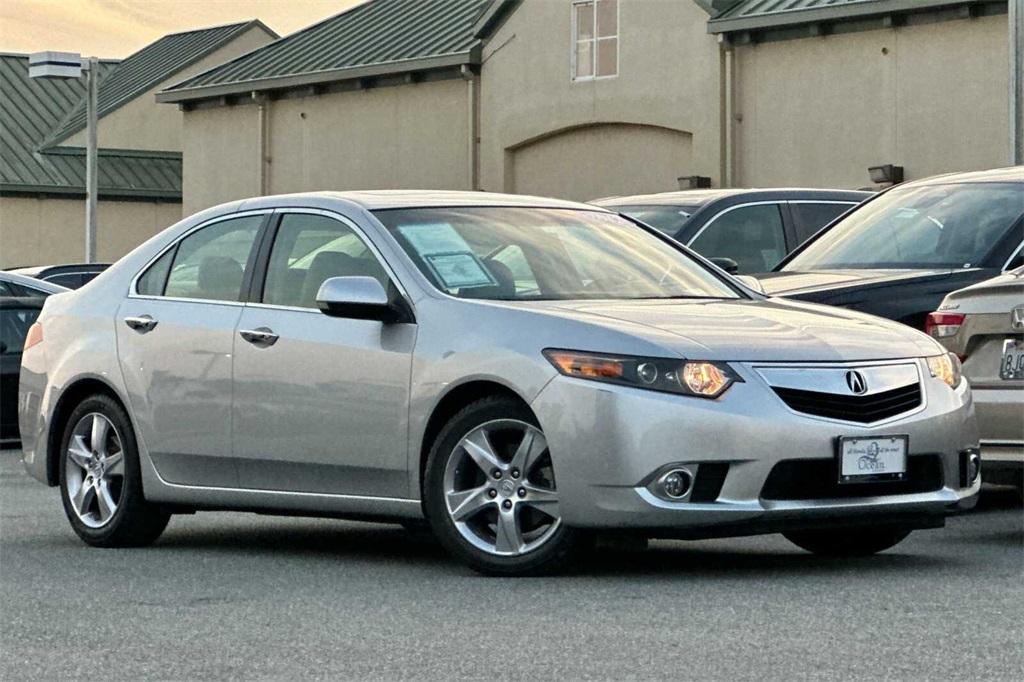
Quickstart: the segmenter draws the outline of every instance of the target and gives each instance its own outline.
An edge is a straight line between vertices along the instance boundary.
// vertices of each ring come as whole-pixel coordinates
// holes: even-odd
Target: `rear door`
[[[222,217],[204,225],[179,240],[144,270],[120,308],[115,322],[120,362],[141,437],[161,477],[171,483],[236,487],[237,469],[231,456],[231,403],[234,333],[243,308],[241,294],[251,273],[258,237],[269,213],[259,212]]]
[[[407,424],[412,351],[416,333],[416,324],[384,324],[378,321],[329,317],[316,309],[316,294],[325,278],[344,276],[371,276],[387,287],[394,284],[381,259],[355,225],[327,212],[281,212],[279,222],[265,241],[265,280],[256,282],[234,338],[234,445],[242,488],[392,497],[408,497]]]
[[[12,304],[0,308],[0,441],[10,441],[18,439],[17,405],[18,401],[18,387],[21,359],[25,338],[29,328],[36,320],[40,312],[40,308],[32,305],[23,307]]]

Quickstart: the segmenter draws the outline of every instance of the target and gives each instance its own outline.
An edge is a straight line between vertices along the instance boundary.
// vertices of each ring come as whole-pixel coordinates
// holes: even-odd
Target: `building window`
[[[618,0],[579,0],[573,3],[573,34],[572,77],[574,81],[613,77],[618,74]]]

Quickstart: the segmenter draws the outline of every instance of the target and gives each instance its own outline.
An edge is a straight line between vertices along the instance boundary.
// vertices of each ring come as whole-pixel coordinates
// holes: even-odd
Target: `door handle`
[[[253,330],[240,330],[239,333],[244,340],[254,345],[266,347],[272,346],[278,340],[279,336],[270,329],[266,327],[260,327]]]
[[[130,316],[125,318],[124,321],[128,327],[141,333],[146,333],[152,330],[158,323],[158,321],[147,314],[139,316]]]

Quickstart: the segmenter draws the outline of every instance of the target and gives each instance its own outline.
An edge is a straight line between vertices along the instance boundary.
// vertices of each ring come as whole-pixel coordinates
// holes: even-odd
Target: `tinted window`
[[[323,281],[329,278],[344,276],[367,276],[375,278],[387,287],[388,277],[374,254],[356,233],[343,223],[330,217],[308,214],[287,214],[282,217],[271,252],[262,299],[265,304],[316,308],[316,296]]]
[[[619,216],[602,211],[501,207],[380,210],[375,213],[427,278],[446,293],[463,298],[503,300],[738,298],[738,294],[705,268],[676,248]]]
[[[915,186],[896,188],[859,207],[810,244],[785,266],[785,270],[808,270],[832,268],[901,268],[924,267],[959,268],[982,265],[987,256],[1012,229],[1020,230],[1020,224],[1013,226],[1024,212],[1024,192],[1019,184],[965,183],[961,184]]]
[[[22,351],[26,335],[30,326],[34,323],[40,312],[38,309],[16,309],[0,309],[0,343],[3,349],[3,354],[16,354]]]
[[[794,222],[798,244],[803,242],[837,217],[851,208],[854,204],[836,203],[816,203],[790,202],[790,208]]]
[[[707,258],[720,257],[730,258],[737,262],[740,273],[754,273],[770,271],[787,253],[782,219],[778,204],[766,204],[740,207],[722,212],[710,221],[689,245]]]
[[[222,221],[201,229],[187,237],[178,245],[166,284],[164,295],[174,297],[213,300],[235,301],[239,300],[246,267],[262,221],[263,216],[249,216]]]
[[[149,267],[139,279],[136,286],[136,290],[139,295],[152,296],[159,296],[163,295],[165,285],[175,250],[171,248]]]
[[[46,281],[57,285],[66,287],[70,289],[77,289],[84,283],[81,273],[67,273],[52,276],[47,278]]]
[[[691,216],[700,207],[695,205],[675,205],[671,206],[659,205],[651,206],[617,206],[609,208],[651,226],[668,235],[674,237],[687,222]]]

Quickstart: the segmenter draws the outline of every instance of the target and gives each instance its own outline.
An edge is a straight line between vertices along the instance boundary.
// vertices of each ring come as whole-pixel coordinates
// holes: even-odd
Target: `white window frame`
[[[598,50],[598,44],[602,38],[598,36],[597,30],[598,4],[603,0],[574,0],[571,4],[571,33],[570,78],[572,82],[588,82],[598,80],[604,80],[618,77],[620,68],[621,29],[620,20],[621,0],[616,1],[616,33],[612,36],[603,36],[605,40],[614,38],[616,42],[615,69],[615,74],[597,76]],[[588,41],[581,41],[578,37],[577,7],[588,4],[593,6],[593,15],[592,38]],[[577,76],[577,47],[580,42],[592,42],[591,58],[592,66],[590,76]]]

